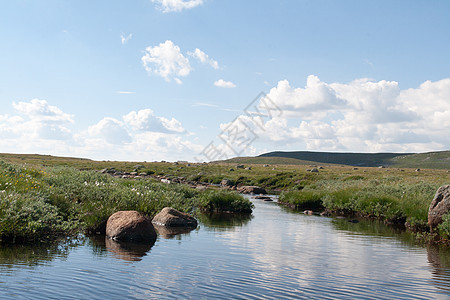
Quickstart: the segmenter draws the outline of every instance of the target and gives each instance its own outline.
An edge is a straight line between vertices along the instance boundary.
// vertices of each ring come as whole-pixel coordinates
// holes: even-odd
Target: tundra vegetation
[[[3,240],[45,239],[62,234],[101,231],[109,215],[119,210],[138,210],[151,217],[164,207],[169,206],[181,211],[193,213],[202,211],[211,212],[230,211],[251,212],[252,203],[231,191],[218,187],[225,181],[230,189],[244,185],[260,186],[272,193],[280,194],[279,202],[294,208],[374,218],[388,223],[404,225],[410,230],[422,233],[428,232],[427,219],[428,209],[435,192],[440,186],[450,183],[450,173],[445,169],[423,169],[419,171],[413,166],[409,168],[385,167],[387,168],[345,166],[328,164],[314,165],[293,164],[289,165],[276,164],[274,158],[251,165],[237,166],[236,162],[198,163],[136,162],[95,161],[84,159],[31,155],[13,155],[1,154],[0,173],[0,232]],[[113,168],[122,172],[137,172],[148,176],[140,179],[123,179],[100,173],[103,168]],[[450,215],[446,215],[439,229],[440,237],[446,239],[450,236]],[[160,182],[161,178],[169,181],[210,186],[206,191],[195,189],[186,184],[166,184]],[[318,168],[318,172],[310,171]]]
[[[137,210],[151,217],[158,213],[162,208],[169,206],[181,211],[193,213],[197,211],[227,211],[251,213],[253,206],[249,200],[231,191],[200,191],[185,185],[165,184],[152,179],[139,180],[114,178],[110,175],[102,174],[97,171],[82,171],[69,167],[54,167],[20,166],[0,161],[0,237],[2,242],[28,242],[50,240],[66,235],[75,234],[80,232],[95,233],[104,231],[108,217],[116,211],[125,210]]]

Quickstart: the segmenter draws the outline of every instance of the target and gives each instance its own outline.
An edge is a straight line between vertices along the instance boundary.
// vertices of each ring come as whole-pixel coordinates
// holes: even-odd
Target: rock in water
[[[120,241],[147,242],[154,242],[157,236],[156,232],[152,224],[150,219],[146,217],[142,214],[136,211],[118,211],[109,217],[106,227],[106,234],[109,238]]]
[[[267,194],[266,190],[263,188],[256,186],[242,186],[238,188],[238,192],[245,194]]]
[[[153,218],[152,223],[160,226],[177,227],[197,227],[197,220],[188,214],[181,212],[170,207],[165,207]]]
[[[429,208],[428,217],[428,223],[432,232],[440,223],[442,223],[442,219],[443,215],[450,212],[450,185],[446,185],[439,188],[436,193],[433,199]]]

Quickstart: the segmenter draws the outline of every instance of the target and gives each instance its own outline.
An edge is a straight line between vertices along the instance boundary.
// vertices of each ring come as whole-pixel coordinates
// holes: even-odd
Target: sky
[[[252,156],[271,151],[396,152],[424,152],[450,150],[450,1],[400,0],[393,1],[327,0],[272,0],[250,1],[226,0],[138,0],[130,1],[19,0],[0,2],[0,153],[32,153],[81,157],[99,160],[158,161],[208,161],[239,156]]]

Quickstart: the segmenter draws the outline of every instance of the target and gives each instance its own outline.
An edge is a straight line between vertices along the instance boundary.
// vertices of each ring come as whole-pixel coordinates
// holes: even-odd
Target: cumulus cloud
[[[111,144],[119,144],[128,143],[132,141],[131,137],[126,129],[124,124],[118,120],[109,117],[105,117],[100,121],[96,124],[89,127],[88,132],[90,136],[102,138],[107,142]]]
[[[188,76],[192,69],[188,60],[181,52],[179,47],[169,40],[166,40],[165,42],[153,47],[147,47],[144,55],[141,59],[144,66],[148,73],[157,75],[163,77],[166,81],[170,81],[173,77],[177,83],[181,83],[181,80],[177,77],[183,77]]]
[[[360,79],[347,83],[324,83],[316,76],[312,75],[307,78],[305,87],[293,88],[288,80],[281,80],[265,97],[282,110],[282,114],[274,115],[269,119],[263,119],[256,115],[242,115],[238,118],[259,137],[256,143],[264,144],[265,149],[270,144],[272,149],[297,149],[371,152],[389,151],[420,152],[450,149],[450,120],[450,79],[445,79],[435,82],[427,81],[418,88],[401,90],[397,82],[393,81]],[[231,123],[221,124],[222,130]],[[259,108],[265,107],[260,103]]]
[[[193,51],[188,51],[185,57],[181,51],[180,47],[176,45],[170,40],[166,40],[165,42],[153,47],[150,46],[145,49],[144,54],[141,59],[144,67],[148,73],[163,77],[166,81],[170,82],[172,78],[177,84],[182,84],[180,77],[187,77],[193,69],[190,64],[189,57],[193,58],[204,64],[208,65],[215,69],[219,69],[219,65],[217,61],[211,58],[204,52],[197,48]]]
[[[226,81],[222,79],[220,79],[214,82],[214,84],[215,86],[223,88],[233,88],[237,86],[232,82],[230,81]]]
[[[131,126],[134,130],[141,131],[155,132],[168,133],[181,133],[186,132],[179,121],[173,118],[170,120],[166,118],[162,117],[155,116],[151,109],[145,109],[137,112],[133,111],[129,113],[123,117],[124,121]]]
[[[22,139],[26,142],[29,140],[66,140],[71,138],[72,136],[71,130],[66,126],[68,126],[74,123],[73,116],[62,111],[62,110],[55,106],[50,105],[46,100],[33,99],[29,102],[13,102],[12,105],[19,115],[13,116],[0,116],[0,134],[3,138]]]
[[[288,80],[283,80],[279,81],[276,87],[272,88],[267,95],[270,99],[274,99],[277,105],[282,109],[288,112],[298,115],[306,116],[314,112],[330,110],[346,106],[346,101],[340,97],[337,96],[335,90],[329,85],[323,82],[315,75],[308,76],[306,86],[303,88],[292,88]]]
[[[188,55],[200,61],[201,63],[210,65],[212,67],[215,69],[219,69],[219,65],[217,61],[213,59],[212,59],[204,52],[197,48],[192,52],[188,52]]]
[[[202,4],[203,4],[203,0],[152,0],[153,3],[157,3],[159,7],[164,13],[173,12],[179,12],[183,10],[184,9],[191,9]]]
[[[68,122],[73,122],[72,116],[65,113],[56,106],[49,105],[46,100],[33,99],[29,102],[13,102],[13,106],[18,112],[27,116],[34,120],[41,121]]]
[[[64,112],[59,108],[50,104],[44,100],[34,99],[28,102],[12,103],[18,115],[0,115],[0,147],[4,152],[21,153],[37,153],[68,156],[86,157],[95,159],[146,160],[184,160],[192,157],[201,150],[200,146],[188,140],[188,134],[179,121],[174,118],[167,118],[155,115],[151,109],[144,109],[127,113],[120,119],[105,117],[94,124],[85,128],[70,129],[69,125],[76,126],[73,116]]]

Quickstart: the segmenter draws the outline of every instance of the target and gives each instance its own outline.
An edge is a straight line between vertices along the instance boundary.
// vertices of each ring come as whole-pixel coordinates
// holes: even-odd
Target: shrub
[[[324,207],[322,201],[324,194],[316,191],[308,191],[302,190],[300,191],[294,191],[284,192],[280,195],[279,202],[284,203],[295,206],[296,209],[305,210],[315,210],[313,211],[323,210]]]
[[[442,219],[443,221],[442,223],[438,225],[438,227],[440,235],[446,238],[449,238],[450,236],[450,213],[446,213],[448,214],[443,215]]]
[[[44,198],[35,193],[21,194],[4,192],[0,194],[0,232],[1,240],[11,241],[15,242],[16,240],[31,241],[53,238],[58,235],[74,230],[79,225],[75,222],[68,222],[63,220],[56,207],[46,202]]]
[[[251,201],[236,193],[231,191],[214,191],[206,191],[201,194],[199,200],[199,208],[204,211],[211,212],[230,212],[251,213],[253,208]]]

